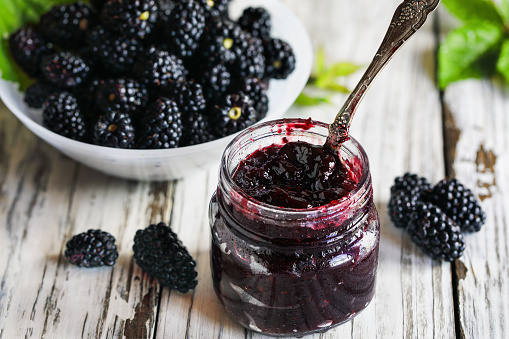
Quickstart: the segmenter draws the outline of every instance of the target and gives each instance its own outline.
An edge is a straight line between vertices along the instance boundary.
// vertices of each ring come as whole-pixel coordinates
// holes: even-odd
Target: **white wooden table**
[[[487,81],[466,81],[452,85],[442,95],[435,86],[435,55],[438,41],[451,26],[447,13],[441,8],[402,49],[379,77],[359,108],[351,132],[365,148],[370,159],[375,199],[381,220],[381,243],[376,296],[367,309],[351,321],[328,332],[308,338],[509,338],[509,89]],[[0,338],[262,338],[236,324],[226,315],[213,292],[209,264],[210,239],[207,212],[208,202],[217,182],[217,163],[208,169],[178,181],[151,183],[129,181],[105,176],[67,158],[29,132],[4,106],[0,103]],[[435,182],[446,176],[456,176],[479,196],[488,220],[479,233],[466,236],[467,247],[463,256],[451,264],[432,261],[413,245],[408,236],[393,226],[387,214],[387,204],[393,179],[407,171],[417,173]],[[322,44],[330,61],[347,60],[367,65],[380,43],[393,12],[401,0],[283,0],[308,28],[315,49]],[[161,288],[145,276],[132,260],[132,247],[135,231],[158,221],[168,221],[197,260],[199,284],[194,292],[184,295]],[[121,255],[114,267],[85,270],[69,265],[63,255],[66,241],[72,236],[90,228],[100,228],[115,235]],[[333,97],[334,104],[309,108],[291,107],[287,117],[305,117],[330,122],[345,99],[344,94]],[[348,78],[347,85],[353,87],[360,76],[361,71]]]

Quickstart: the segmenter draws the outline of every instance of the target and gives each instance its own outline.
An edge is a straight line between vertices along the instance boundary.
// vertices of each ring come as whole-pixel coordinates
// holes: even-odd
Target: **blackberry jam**
[[[373,200],[368,160],[363,148],[352,138],[343,145],[339,154],[330,154],[322,148],[328,133],[328,124],[299,119],[284,119],[253,126],[237,136],[227,147],[222,157],[217,190],[210,202],[210,218],[212,237],[211,268],[215,292],[230,316],[248,329],[271,335],[296,336],[325,331],[350,319],[364,309],[374,297],[379,243],[379,219]]]

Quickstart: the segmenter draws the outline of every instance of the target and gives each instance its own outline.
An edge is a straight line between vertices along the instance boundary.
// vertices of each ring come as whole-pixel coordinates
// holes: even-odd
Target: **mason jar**
[[[217,296],[230,316],[245,327],[251,330],[271,335],[286,336],[300,336],[316,332],[322,332],[347,321],[366,308],[374,296],[379,246],[379,217],[373,201],[372,185],[368,159],[361,145],[353,137],[343,145],[340,151],[342,160],[353,163],[359,179],[357,186],[343,198],[325,205],[306,209],[298,209],[277,207],[255,200],[244,192],[233,180],[233,175],[240,162],[257,150],[274,145],[281,145],[293,141],[304,141],[311,144],[323,145],[327,137],[328,124],[299,119],[282,119],[259,124],[238,135],[225,149],[220,166],[217,190],[211,199],[209,213],[212,239],[211,252],[211,268],[214,287]]]

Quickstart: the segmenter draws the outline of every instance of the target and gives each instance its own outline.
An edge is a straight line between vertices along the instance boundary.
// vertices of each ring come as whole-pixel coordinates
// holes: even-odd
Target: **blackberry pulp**
[[[210,203],[212,242],[211,266],[215,291],[228,313],[245,327],[265,334],[296,336],[323,331],[347,321],[365,308],[374,297],[379,239],[379,218],[373,202],[368,160],[362,148],[353,138],[344,145],[340,154],[329,153],[322,148],[328,132],[326,124],[296,119],[285,119],[258,125],[240,134],[226,149],[221,164],[218,188]]]

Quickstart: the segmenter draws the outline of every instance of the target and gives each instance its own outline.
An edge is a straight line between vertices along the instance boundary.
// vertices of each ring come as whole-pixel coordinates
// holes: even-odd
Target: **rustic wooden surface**
[[[435,56],[437,43],[447,29],[447,14],[441,8],[396,56],[375,82],[359,108],[351,132],[366,149],[370,160],[376,204],[380,215],[382,232],[376,297],[367,309],[351,321],[332,330],[309,338],[508,338],[509,334],[509,94],[508,88],[490,81],[466,81],[452,85],[442,95],[435,86]],[[67,158],[36,138],[0,102],[0,338],[263,338],[235,324],[223,311],[213,292],[209,264],[210,237],[207,212],[208,202],[217,182],[217,165],[179,181],[152,183],[129,181],[105,176]],[[480,232],[466,236],[467,247],[463,257],[451,264],[432,261],[416,248],[405,234],[393,226],[388,217],[386,207],[393,178],[408,171],[415,172],[435,182],[446,176],[455,175],[479,196],[488,221]],[[379,45],[393,12],[400,0],[375,1],[371,0],[283,0],[308,28],[315,49],[323,45],[329,61],[348,60],[367,65]],[[183,295],[161,288],[141,272],[132,259],[132,245],[135,231],[157,221],[169,222],[197,261],[199,283],[194,293]],[[114,267],[86,270],[69,265],[63,256],[64,243],[73,235],[90,228],[100,228],[115,235],[121,255]],[[343,94],[333,97],[334,104],[308,108],[292,107],[286,116],[305,117],[330,122],[345,99]],[[352,88],[361,74],[357,73],[344,81]]]

